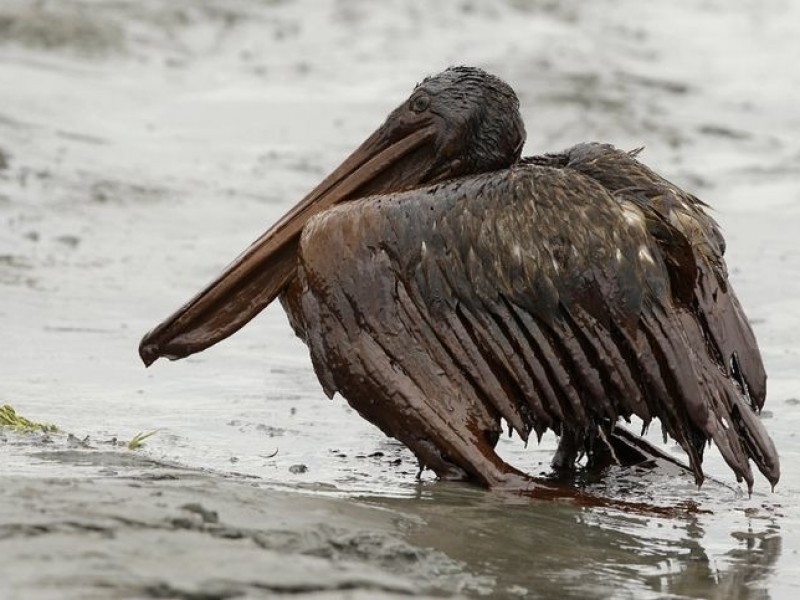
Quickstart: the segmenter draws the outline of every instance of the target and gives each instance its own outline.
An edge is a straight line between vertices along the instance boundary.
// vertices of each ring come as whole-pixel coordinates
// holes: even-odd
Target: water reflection
[[[515,496],[486,492],[458,484],[434,483],[420,485],[414,498],[371,498],[369,502],[418,517],[420,524],[407,531],[408,542],[423,547],[432,547],[461,562],[474,579],[493,582],[492,597],[557,597],[564,598],[611,597],[770,598],[766,585],[781,553],[780,529],[773,517],[765,520],[747,518],[730,503],[718,503],[713,514],[687,514],[673,519],[604,509],[583,509],[566,502],[537,502]]]
[[[733,538],[738,540],[737,546],[726,552],[722,562],[729,563],[721,567],[718,562],[705,551],[700,540],[686,539],[688,552],[678,569],[668,575],[646,580],[649,586],[656,590],[682,596],[715,599],[766,599],[772,597],[766,586],[781,553],[781,539],[778,524],[770,524],[758,531],[751,528],[746,532],[732,534]]]

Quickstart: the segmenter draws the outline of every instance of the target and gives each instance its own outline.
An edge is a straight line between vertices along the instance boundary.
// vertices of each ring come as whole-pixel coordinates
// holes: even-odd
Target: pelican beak
[[[407,189],[424,182],[431,172],[436,128],[430,121],[416,124],[405,122],[399,109],[334,171],[230,264],[220,276],[182,307],[144,336],[140,343],[139,355],[147,367],[162,356],[175,360],[206,349],[237,331],[276,298],[294,276],[300,235],[307,222],[315,215],[340,202],[372,194],[385,193]]]

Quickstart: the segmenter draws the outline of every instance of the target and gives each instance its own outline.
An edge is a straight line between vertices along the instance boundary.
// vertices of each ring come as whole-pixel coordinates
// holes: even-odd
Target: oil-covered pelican
[[[766,378],[754,335],[727,278],[721,232],[700,201],[657,175],[629,154],[598,143],[581,144],[560,153],[520,159],[525,134],[515,94],[503,81],[477,68],[458,67],[425,80],[348,159],[233,262],[219,278],[141,340],[140,355],[147,366],[161,356],[177,359],[204,349],[232,334],[279,295],[297,334],[307,343],[318,379],[329,397],[338,391],[364,417],[411,449],[422,464],[441,477],[470,479],[487,486],[518,485],[524,476],[494,453],[503,418],[524,440],[550,429],[562,437],[553,464],[568,468],[582,452],[592,460],[627,462],[648,454],[649,446],[615,425],[635,414],[647,424],[655,417],[684,450],[699,485],[704,446],[712,439],[739,480],[753,486],[751,460],[774,486],[779,477],[778,453],[757,417],[766,396]]]

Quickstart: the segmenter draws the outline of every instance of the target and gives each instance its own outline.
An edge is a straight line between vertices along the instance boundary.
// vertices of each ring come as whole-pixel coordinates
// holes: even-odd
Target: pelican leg
[[[551,462],[552,468],[557,471],[572,471],[584,446],[583,442],[575,432],[571,430],[565,430],[560,437],[556,451]]]
[[[643,438],[633,434],[622,426],[616,425],[607,435],[601,431],[589,441],[579,432],[567,430],[562,435],[550,466],[557,472],[565,472],[574,470],[576,461],[584,451],[588,456],[587,468],[592,471],[599,472],[611,466],[645,466],[656,467],[661,464],[669,463],[691,472],[689,467]]]
[[[617,439],[616,428],[609,433],[599,424],[594,431],[587,432],[571,429],[565,429],[560,437],[557,449],[552,460],[551,465],[556,473],[567,474],[575,470],[576,462],[583,456],[587,457],[586,468],[593,472],[600,472],[612,465],[623,466],[632,466],[648,459],[643,453],[637,453],[629,449],[622,439]]]
[[[623,427],[616,425],[608,438],[621,465],[626,466],[657,466],[666,462],[677,466],[691,473],[690,467],[641,437],[635,435]]]

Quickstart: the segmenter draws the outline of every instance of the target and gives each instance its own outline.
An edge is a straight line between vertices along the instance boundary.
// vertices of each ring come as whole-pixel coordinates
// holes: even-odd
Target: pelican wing
[[[754,409],[761,411],[766,397],[766,374],[753,331],[727,278],[727,271],[724,260],[725,242],[717,224],[705,211],[705,204],[658,175],[634,158],[636,153],[626,153],[607,145],[590,143],[573,147],[566,155],[565,167],[576,170],[598,181],[612,193],[625,200],[642,206],[650,223],[649,230],[659,244],[668,261],[675,265],[675,255],[688,250],[696,267],[693,278],[676,278],[674,269],[670,273],[676,287],[683,285],[688,287],[688,301],[696,303],[698,318],[709,341],[710,350],[724,371],[736,379]]]
[[[749,330],[740,312],[709,317],[707,295],[722,288],[736,310],[739,306],[725,279],[720,251],[708,263],[691,239],[643,188],[611,189],[589,173],[566,165],[545,166],[532,164],[401,194],[359,200],[328,211],[306,226],[301,243],[302,312],[315,369],[328,394],[340,391],[364,416],[411,447],[424,462],[451,463],[471,474],[478,470],[469,455],[469,446],[494,446],[501,416],[525,439],[548,429],[594,439],[608,433],[618,419],[636,415],[648,423],[656,417],[687,452],[698,483],[702,480],[702,448],[713,439],[738,478],[754,482],[748,458],[774,483],[779,475],[775,448],[721,357],[737,352],[741,358],[755,347],[731,348],[723,325],[742,320],[736,331]],[[718,236],[713,223],[708,236]]]

